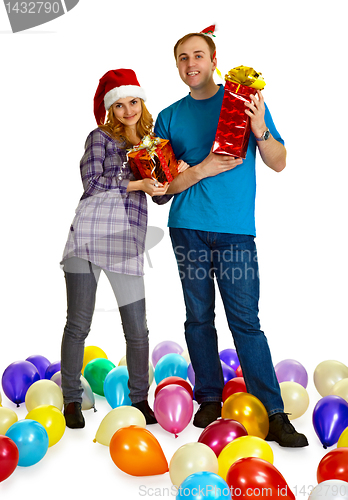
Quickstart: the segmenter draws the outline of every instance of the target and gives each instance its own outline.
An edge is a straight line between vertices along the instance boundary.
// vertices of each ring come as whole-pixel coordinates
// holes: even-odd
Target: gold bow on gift
[[[156,168],[156,163],[154,157],[157,156],[156,149],[156,148],[161,142],[160,138],[148,135],[147,135],[142,138],[142,140],[137,145],[133,146],[133,148],[127,150],[127,153],[130,153],[139,151],[145,148],[150,157],[154,165],[153,169],[151,171],[151,175],[154,180],[157,180],[153,177],[153,173]]]
[[[257,73],[253,68],[244,66],[239,66],[232,69],[225,76],[225,80],[227,80],[250,87],[258,90],[262,90],[266,84],[263,78],[261,73]]]

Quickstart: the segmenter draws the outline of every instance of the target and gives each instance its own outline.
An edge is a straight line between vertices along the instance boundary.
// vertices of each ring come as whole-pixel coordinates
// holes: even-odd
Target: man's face
[[[216,65],[216,58],[211,62],[209,47],[205,40],[201,37],[193,36],[177,47],[177,65],[181,79],[192,89],[201,89],[211,82]]]

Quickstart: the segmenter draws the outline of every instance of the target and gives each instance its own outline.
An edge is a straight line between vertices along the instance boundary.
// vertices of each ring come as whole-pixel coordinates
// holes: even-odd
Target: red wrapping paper
[[[221,154],[245,159],[247,151],[250,133],[250,118],[245,112],[245,101],[250,102],[250,94],[257,95],[257,90],[250,87],[227,80],[224,89],[224,95],[216,134],[212,151],[217,154]]]

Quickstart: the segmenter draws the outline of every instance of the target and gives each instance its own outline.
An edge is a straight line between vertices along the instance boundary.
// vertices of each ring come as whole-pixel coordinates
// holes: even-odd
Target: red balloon
[[[317,473],[317,477],[318,483],[328,480],[332,479],[336,479],[348,482],[348,447],[341,447],[333,450],[328,453],[323,457],[318,466]]]
[[[229,396],[238,392],[247,392],[246,385],[243,377],[237,377],[228,381],[223,388],[222,399],[223,403]]]
[[[281,473],[270,463],[262,459],[254,457],[247,457],[238,460],[232,464],[227,474],[226,481],[231,491],[232,498],[247,498],[253,500],[259,500],[266,497],[288,500],[295,500],[295,496],[290,489]]]
[[[243,377],[242,369],[240,365],[239,366],[235,371],[237,377]]]
[[[176,376],[169,376],[171,377],[167,377],[160,382],[157,386],[155,390],[154,397],[156,397],[159,391],[165,386],[173,384],[180,385],[188,391],[192,399],[193,399],[193,391],[190,384],[187,381],[180,377]]]
[[[213,422],[206,427],[201,434],[198,441],[210,447],[218,457],[223,448],[232,441],[237,438],[248,434],[244,426],[240,423],[234,420],[230,419],[222,419],[222,418]]]
[[[19,453],[18,449],[16,445],[9,437],[1,435],[0,438],[0,483],[6,479],[13,473],[17,466],[19,458]]]

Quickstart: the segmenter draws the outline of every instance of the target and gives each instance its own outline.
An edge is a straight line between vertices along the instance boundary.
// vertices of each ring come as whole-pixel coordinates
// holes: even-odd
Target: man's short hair
[[[177,49],[180,44],[185,42],[190,38],[196,36],[203,38],[206,42],[208,44],[211,58],[212,62],[214,58],[216,53],[216,47],[212,37],[202,33],[189,33],[177,41],[174,47],[174,54],[175,60],[177,57]]]

